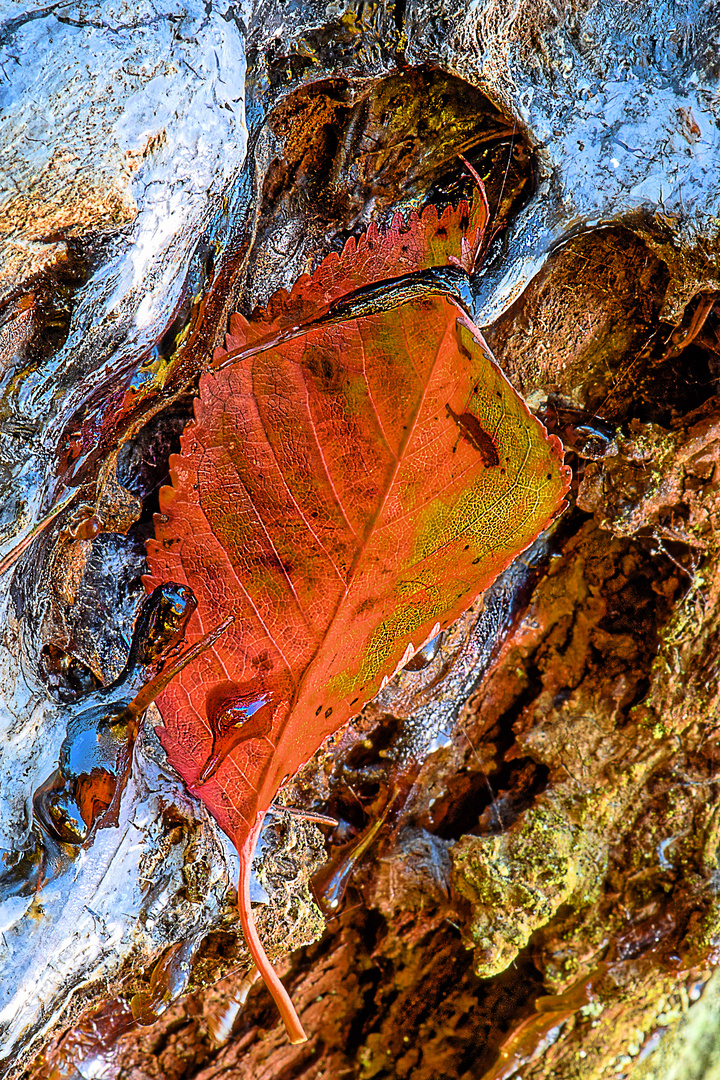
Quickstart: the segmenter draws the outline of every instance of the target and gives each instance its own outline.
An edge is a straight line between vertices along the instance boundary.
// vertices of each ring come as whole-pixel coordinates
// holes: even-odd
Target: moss
[[[470,945],[475,948],[475,969],[478,975],[488,977],[499,973],[510,964],[538,928],[546,924],[559,908],[578,893],[582,904],[588,900],[584,893],[589,870],[585,843],[581,830],[548,801],[541,799],[507,833],[492,837],[464,836],[451,850],[453,886],[457,894],[470,903],[472,914],[467,933]]]

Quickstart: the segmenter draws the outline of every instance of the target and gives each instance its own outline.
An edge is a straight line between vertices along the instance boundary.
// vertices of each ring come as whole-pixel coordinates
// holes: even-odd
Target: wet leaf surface
[[[358,285],[406,272],[405,248],[414,267],[448,256],[445,236],[437,251],[438,216],[430,211],[410,221],[406,242],[397,219],[382,239],[375,231],[319,270],[249,328],[238,316],[231,324],[230,354],[214,356],[219,371],[202,376],[194,418],[181,438],[182,453],[170,461],[173,487],[162,491],[155,540],[148,543],[149,585],[171,580],[189,585],[198,599],[197,617],[189,626],[191,641],[222,620],[235,620],[215,646],[184,670],[158,700],[165,726],[158,731],[172,763],[234,841],[241,855],[241,902],[259,824],[285,777],[292,776],[327,736],[347,722],[419,648],[452,622],[555,517],[569,482],[559,441],[549,437],[493,363],[479,332],[451,298],[426,291],[401,303],[382,303],[294,330],[278,341],[277,329],[309,315]],[[462,235],[450,239],[468,262],[477,236],[474,228],[471,245]]]

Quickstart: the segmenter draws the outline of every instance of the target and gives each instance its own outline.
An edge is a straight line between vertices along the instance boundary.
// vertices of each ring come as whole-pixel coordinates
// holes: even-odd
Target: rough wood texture
[[[77,4],[2,13],[3,140],[0,473],[3,552],[25,535],[72,482],[81,491],[17,565],[3,600],[1,817],[5,855],[1,1014],[4,1072],[20,1071],[48,1035],[53,1041],[34,1075],[217,1076],[495,1077],[672,1077],[680,1045],[691,1077],[708,1076],[714,1052],[690,1054],[718,999],[709,975],[718,958],[717,749],[719,235],[718,14],[705,4],[494,5],[288,6],[261,3],[242,9]],[[189,388],[236,306],[248,312],[369,221],[426,196],[466,194],[458,149],[487,175],[492,210],[506,227],[466,296],[508,376],[565,442],[577,470],[577,507],[449,638],[424,670],[409,672],[298,777],[285,799],[338,817],[326,902],[344,869],[341,842],[352,843],[383,814],[391,783],[405,782],[405,803],[393,808],[320,942],[292,955],[285,973],[313,1041],[303,1048],[287,1046],[265,994],[255,988],[229,1042],[221,1038],[244,959],[226,894],[233,872],[227,849],[150,748],[140,743],[117,829],[102,830],[84,858],[67,859],[35,897],[29,797],[50,775],[83,694],[118,675],[128,650],[156,489],[187,416]],[[279,817],[258,886],[272,953],[319,936],[319,918],[301,890],[318,857],[318,831]],[[158,1012],[180,987],[221,976],[226,983],[172,1004],[153,1031],[116,1039],[135,995]],[[124,998],[62,1039],[62,1027],[111,990]]]

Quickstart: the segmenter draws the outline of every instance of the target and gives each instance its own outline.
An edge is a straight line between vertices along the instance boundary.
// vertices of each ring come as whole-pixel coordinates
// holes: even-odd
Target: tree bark
[[[20,14],[4,24],[9,90],[0,355],[4,364],[0,451],[5,551],[24,538],[54,502],[81,490],[17,564],[4,603],[0,664],[4,687],[2,1076],[151,1078],[404,1077],[421,1080],[711,1077],[720,1053],[711,1034],[718,1007],[718,665],[720,462],[717,16],[700,3],[672,16],[656,5],[547,7],[478,5],[278,8],[133,10],[83,4]],[[81,859],[63,852],[38,877],[38,835],[26,808],[56,767],[61,744],[98,689],[121,674],[142,590],[144,540],[202,368],[236,307],[248,314],[369,223],[429,201],[457,202],[474,184],[459,154],[485,177],[495,227],[484,266],[465,296],[508,378],[563,443],[575,473],[570,508],[413,670],[406,670],[287,785],[282,803],[337,819],[323,830],[330,861],[323,869],[319,826],[279,810],[267,835],[256,887],[260,926],[311,1038],[291,1047],[262,985],[250,985],[233,903],[234,855],[207,815],[169,770],[147,722],[114,827],[100,830]],[[138,399],[112,427],[130,383]],[[327,927],[307,889],[312,875]]]

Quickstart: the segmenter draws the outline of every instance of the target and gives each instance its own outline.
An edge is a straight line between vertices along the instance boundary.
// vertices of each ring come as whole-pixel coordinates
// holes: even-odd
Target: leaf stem
[[[307,1037],[291,1000],[268,958],[258,934],[253,917],[250,898],[250,878],[255,848],[261,831],[265,812],[258,813],[256,824],[239,849],[240,861],[240,870],[238,888],[238,906],[241,924],[252,958],[278,1008],[285,1025],[291,1043],[299,1044],[307,1041]]]

